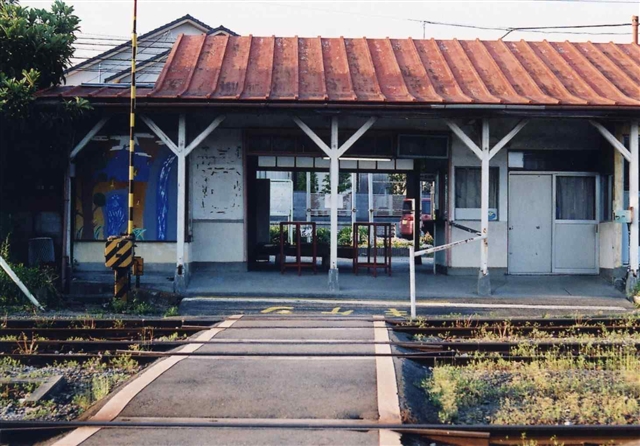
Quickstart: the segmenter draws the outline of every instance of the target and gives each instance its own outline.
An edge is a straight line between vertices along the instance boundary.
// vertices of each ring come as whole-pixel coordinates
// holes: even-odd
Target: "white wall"
[[[621,259],[621,253],[620,253],[622,246],[621,242],[622,238],[622,231],[623,225],[612,222],[604,222],[599,224],[599,244],[600,242],[599,256],[600,268],[611,269],[616,268],[616,259]]]
[[[498,221],[489,223],[489,268],[507,268],[507,238],[508,222]],[[480,268],[480,240],[466,244],[457,246],[451,249],[452,267],[469,268]],[[453,241],[468,239],[475,236],[470,233],[453,227],[452,234]],[[456,221],[456,222],[468,227],[479,230],[480,226],[480,221]]]
[[[175,269],[176,257],[176,247],[175,243],[169,242],[137,242],[135,250],[136,256],[141,256],[145,261],[145,268],[152,270],[162,269],[171,270]],[[109,271],[104,265],[104,241],[75,241],[73,247],[74,264],[76,262],[76,269],[82,271]]]
[[[190,180],[190,204],[193,233],[191,248],[191,262],[239,262],[246,261],[246,255],[244,231],[244,176],[242,147],[242,135],[240,129],[228,130],[221,129],[215,131],[197,148],[189,156]]]
[[[599,135],[586,121],[536,120],[529,124],[503,149],[491,160],[490,167],[500,167],[498,222],[489,222],[489,267],[508,268],[508,149],[519,150],[599,150],[601,142]],[[449,214],[455,216],[455,167],[480,167],[480,161],[456,136],[452,134],[452,163],[449,199]],[[614,268],[615,250],[619,248],[620,232],[609,222],[600,224],[600,248],[599,259],[601,268]],[[480,256],[480,249],[477,243],[454,248],[450,252],[449,267],[470,267],[479,268]],[[513,127],[511,121],[504,120],[498,121],[492,119],[490,146],[494,145]],[[457,229],[453,229],[451,234],[452,242],[473,236]],[[478,229],[480,225],[478,221],[456,220],[458,224]],[[472,137],[479,144],[479,133]],[[471,128],[465,128],[469,135],[473,135]]]
[[[498,216],[498,221],[489,222],[489,267],[507,268],[507,236],[508,204],[508,185],[507,150],[503,148],[490,162],[490,167],[499,167]],[[480,167],[481,163],[477,156],[460,141],[456,136],[452,134],[452,175],[451,188],[449,196],[450,203],[450,215],[455,215],[455,167]],[[450,267],[469,267],[480,268],[480,248],[479,241],[453,248],[450,253]],[[453,241],[461,240],[473,237],[470,233],[453,228],[451,235]],[[480,220],[456,220],[456,223],[475,229],[480,229]],[[492,147],[497,141],[500,135],[491,138]]]

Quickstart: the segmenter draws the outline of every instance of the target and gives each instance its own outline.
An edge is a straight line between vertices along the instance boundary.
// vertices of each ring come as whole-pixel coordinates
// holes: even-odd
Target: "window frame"
[[[454,166],[453,171],[453,200],[454,220],[472,221],[481,221],[481,207],[460,207],[457,202],[459,193],[457,185],[460,170],[473,170],[481,172],[481,166]],[[495,207],[492,207],[491,196],[489,198],[489,210],[495,210],[495,218],[490,217],[489,221],[500,221],[500,166],[491,166],[489,169],[489,181],[491,186],[492,177],[495,178]],[[481,184],[477,185],[480,189]]]

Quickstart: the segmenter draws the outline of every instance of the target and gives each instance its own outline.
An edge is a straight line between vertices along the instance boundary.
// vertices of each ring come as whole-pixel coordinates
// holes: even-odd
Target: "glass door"
[[[596,174],[581,174],[559,173],[554,175],[554,199],[555,205],[553,243],[553,273],[597,274],[599,270],[598,255],[598,192],[599,185]]]

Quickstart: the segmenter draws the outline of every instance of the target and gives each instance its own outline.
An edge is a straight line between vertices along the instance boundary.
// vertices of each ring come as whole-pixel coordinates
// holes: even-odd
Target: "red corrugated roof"
[[[139,89],[140,97],[189,101],[269,101],[416,104],[507,104],[532,105],[640,106],[640,47],[634,44],[506,41],[485,41],[390,39],[368,39],[229,36],[181,36],[176,42],[153,91]],[[51,89],[40,96],[70,96],[86,94],[83,90],[70,91]],[[115,93],[102,91],[94,94],[105,98]],[[120,97],[126,97],[129,92],[121,90]]]

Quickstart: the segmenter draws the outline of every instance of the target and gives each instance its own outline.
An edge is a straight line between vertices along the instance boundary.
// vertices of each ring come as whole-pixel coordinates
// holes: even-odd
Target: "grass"
[[[138,362],[132,359],[130,355],[123,355],[115,358],[110,361],[110,365],[115,368],[124,371],[131,373],[135,372],[138,368]]]
[[[126,378],[126,375],[118,374],[113,375],[98,375],[93,378],[88,388],[83,391],[73,396],[72,403],[77,406],[81,411],[85,411],[96,402],[108,396],[112,389]]]
[[[640,361],[633,348],[633,353],[616,350],[601,352],[605,358],[596,363],[586,361],[584,355],[570,356],[549,352],[529,363],[481,358],[466,366],[437,365],[422,383],[430,403],[437,408],[439,421],[445,423],[468,424],[639,424],[640,419]]]
[[[164,317],[174,317],[179,315],[179,311],[177,306],[172,306],[168,308],[164,315]]]

